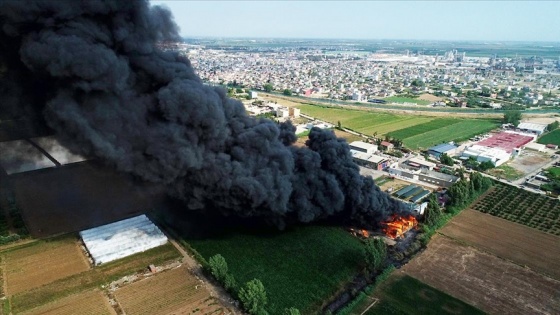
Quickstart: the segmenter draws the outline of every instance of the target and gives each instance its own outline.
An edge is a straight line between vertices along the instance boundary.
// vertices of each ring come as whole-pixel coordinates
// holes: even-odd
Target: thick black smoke
[[[177,29],[169,11],[160,7],[151,7],[147,1],[83,1],[67,0],[41,1],[1,0],[0,5],[0,107],[2,112],[21,117],[41,113],[50,127],[81,153],[96,156],[116,166],[119,170],[132,173],[146,180],[167,185],[173,195],[184,200],[189,209],[221,209],[227,214],[263,217],[279,222],[295,219],[305,222],[328,217],[373,223],[395,212],[403,211],[403,205],[378,189],[370,178],[361,177],[344,140],[336,138],[332,132],[312,129],[307,149],[290,146],[296,140],[292,124],[278,125],[268,120],[249,118],[240,102],[227,98],[223,89],[203,85],[187,59],[175,53],[158,50],[155,44],[160,41],[177,39]]]

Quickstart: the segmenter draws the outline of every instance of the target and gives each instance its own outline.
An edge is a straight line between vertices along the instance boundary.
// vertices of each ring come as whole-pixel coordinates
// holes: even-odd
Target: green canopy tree
[[[509,110],[504,113],[503,123],[510,123],[514,125],[515,126],[519,125],[520,121],[521,121],[522,117],[521,111],[517,110]]]
[[[227,263],[225,259],[222,255],[218,254],[217,254],[209,258],[208,262],[210,269],[212,275],[219,281],[223,283],[225,280],[228,273],[228,267]]]
[[[253,279],[245,284],[239,291],[239,299],[244,308],[249,314],[254,315],[262,315],[267,314],[265,307],[267,303],[267,295],[264,286],[261,281],[257,279]]]
[[[387,247],[383,240],[379,238],[371,238],[366,240],[366,242],[363,251],[364,258],[367,265],[368,270],[373,271],[379,270],[382,266],[386,259],[387,255]]]
[[[427,207],[424,214],[424,221],[428,226],[432,226],[436,224],[439,220],[443,214],[440,207],[436,197],[434,194],[431,194],[429,198]]]
[[[445,165],[452,166],[454,163],[453,159],[450,157],[445,153],[443,153],[440,157],[440,162]]]

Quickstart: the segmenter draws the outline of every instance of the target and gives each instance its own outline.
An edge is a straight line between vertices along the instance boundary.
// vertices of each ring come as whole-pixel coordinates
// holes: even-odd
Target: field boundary
[[[379,302],[379,299],[377,298],[372,298],[374,301],[359,315],[363,315],[370,309],[378,302]]]

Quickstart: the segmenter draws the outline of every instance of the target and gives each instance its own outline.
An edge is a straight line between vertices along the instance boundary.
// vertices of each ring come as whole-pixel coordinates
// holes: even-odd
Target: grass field
[[[143,315],[186,314],[221,314],[226,312],[214,298],[210,296],[210,292],[190,273],[186,267],[181,267],[174,269],[165,271],[156,275],[131,284],[119,289],[115,292],[116,299],[127,314]]]
[[[76,314],[85,315],[116,315],[116,313],[107,300],[103,295],[103,293],[97,290],[92,290],[66,297],[51,303],[50,303],[20,314],[23,315],[70,315]]]
[[[422,148],[426,149],[431,146],[445,142],[453,141],[457,142],[467,140],[473,136],[487,132],[497,127],[495,122],[488,120],[458,120],[452,121],[448,119],[438,119],[429,123],[434,124],[434,128],[428,131],[425,131],[426,126],[424,126],[414,135],[401,139],[406,147],[414,149]],[[392,137],[392,132],[388,134]]]
[[[462,141],[479,134],[484,133],[497,127],[498,123],[492,120],[472,119],[455,119],[430,117],[410,115],[400,115],[384,113],[325,107],[310,105],[299,105],[302,113],[336,124],[340,121],[342,126],[362,133],[368,135],[373,135],[375,132],[379,136],[387,135],[402,140],[405,145],[411,149],[426,148],[440,143],[452,141]]]
[[[555,235],[560,235],[560,200],[533,193],[514,187],[506,185],[495,185],[492,189],[474,203],[470,208],[514,222],[518,223]]]
[[[390,96],[392,97],[383,98],[389,103],[415,103],[419,105],[427,105],[433,103],[433,102],[428,101],[417,98],[413,98],[398,96]]]
[[[545,144],[551,144],[560,145],[560,129],[557,129],[542,136],[538,139],[538,143]]]
[[[267,309],[272,315],[281,313],[285,307],[296,307],[304,314],[317,314],[325,300],[329,298],[344,284],[351,280],[362,264],[362,243],[341,228],[314,226],[307,226],[281,232],[275,231],[256,232],[252,234],[243,234],[235,233],[213,238],[206,238],[202,240],[187,239],[188,243],[207,259],[218,253],[225,257],[230,271],[240,285],[255,278],[260,279],[266,288],[268,299]]]
[[[365,313],[366,315],[415,314],[427,315],[432,314],[436,315],[443,314],[484,314],[483,312],[463,302],[408,275],[393,275],[384,283],[380,286],[374,294],[379,300],[376,304]],[[357,309],[362,309],[358,305]]]

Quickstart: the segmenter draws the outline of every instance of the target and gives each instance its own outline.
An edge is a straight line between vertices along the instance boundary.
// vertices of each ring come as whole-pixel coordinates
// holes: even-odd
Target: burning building
[[[383,223],[383,229],[382,229],[386,236],[392,239],[396,239],[401,237],[410,230],[417,227],[418,223],[416,219],[413,215],[404,215],[402,216],[398,215],[394,215],[388,220]]]

